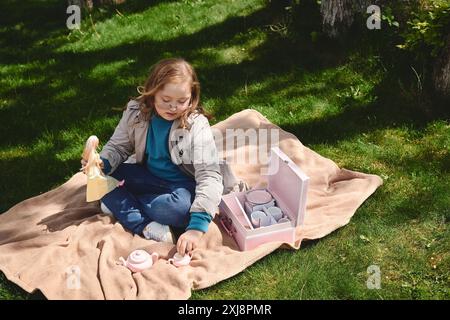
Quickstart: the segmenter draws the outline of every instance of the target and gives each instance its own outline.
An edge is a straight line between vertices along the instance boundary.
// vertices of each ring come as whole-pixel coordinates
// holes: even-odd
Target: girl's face
[[[168,83],[163,86],[155,95],[155,108],[158,114],[163,118],[170,121],[176,119],[190,106],[191,94],[191,87],[189,82],[182,82],[180,83]]]

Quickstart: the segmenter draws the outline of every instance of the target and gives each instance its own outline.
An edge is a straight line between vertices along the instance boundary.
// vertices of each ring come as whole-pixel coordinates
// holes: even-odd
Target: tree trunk
[[[106,5],[120,4],[125,2],[127,0],[68,0],[68,5],[77,5],[81,8],[85,8],[91,10],[92,8],[101,6]]]
[[[330,37],[337,37],[347,31],[353,22],[356,14],[362,15],[366,15],[367,7],[372,4],[376,4],[381,1],[373,0],[322,0],[320,9],[322,17],[323,29]]]
[[[450,33],[447,37],[445,46],[438,57],[434,65],[433,72],[433,84],[435,92],[438,94],[439,98],[443,98],[445,100],[450,101]]]

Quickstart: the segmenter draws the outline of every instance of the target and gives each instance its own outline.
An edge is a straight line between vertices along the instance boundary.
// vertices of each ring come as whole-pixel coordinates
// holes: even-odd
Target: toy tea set
[[[155,262],[159,259],[159,254],[155,252],[151,254],[144,250],[139,249],[132,251],[126,260],[122,257],[119,258],[121,264],[129,269],[133,272],[141,272],[152,267]],[[189,265],[191,261],[192,257],[191,253],[187,254],[183,256],[176,252],[173,257],[166,262],[177,267],[181,267]]]
[[[251,225],[255,228],[257,228],[290,221],[289,216],[285,215],[281,209],[275,205],[275,201],[271,193],[263,189],[249,190],[245,195],[245,210],[246,214],[245,218],[249,217],[251,220],[246,222]]]
[[[219,207],[221,224],[229,235],[233,237],[242,251],[250,250],[264,243],[275,241],[290,243],[295,242],[295,233],[296,227],[302,225],[306,208],[306,199],[309,181],[309,177],[285,154],[277,147],[272,147],[270,153],[270,158],[267,176],[267,187],[253,189],[243,192],[232,192],[223,196]]]

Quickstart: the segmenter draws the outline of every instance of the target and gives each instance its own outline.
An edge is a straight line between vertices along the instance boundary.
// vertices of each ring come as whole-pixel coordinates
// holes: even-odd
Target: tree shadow
[[[318,119],[314,119],[296,124],[281,124],[280,127],[296,135],[304,144],[319,144],[324,143],[333,144],[342,140],[346,140],[358,135],[372,132],[376,130],[387,128],[395,128],[405,126],[419,130],[423,130],[431,121],[446,119],[445,115],[441,113],[428,113],[424,110],[418,107],[414,102],[402,96],[397,92],[392,92],[392,79],[385,78],[374,88],[366,95],[375,97],[375,100],[367,104],[356,100],[350,97],[345,100],[343,109],[339,113]]]
[[[81,165],[79,159],[66,159],[64,153],[68,150],[73,148],[73,144],[79,140],[78,134],[70,135],[65,137],[63,134],[55,134],[34,143],[31,150],[23,155],[11,156],[1,160],[0,165],[1,176],[3,181],[9,181],[9,183],[5,183],[0,186],[0,191],[3,195],[3,200],[0,204],[0,212],[4,212],[12,205],[18,202],[47,191],[51,188],[58,186],[61,182],[66,180],[76,173]],[[94,125],[96,127],[95,132],[102,141],[106,141],[111,134],[107,127],[98,125],[95,123],[101,123],[105,117],[89,121],[78,124],[79,132],[91,132]],[[85,144],[80,143],[78,148],[80,155]]]
[[[76,208],[72,210],[68,209],[54,214],[43,219],[36,224],[41,225],[46,225],[48,232],[54,232],[61,231],[69,227],[74,226],[79,226],[80,224],[88,222],[97,219],[96,215],[101,213],[99,206],[98,209],[91,207],[86,207],[84,208]]]
[[[203,94],[225,101],[249,81],[256,82],[272,78],[290,71],[294,68],[302,73],[333,66],[339,63],[333,54],[324,54],[317,48],[299,46],[274,34],[270,34],[266,41],[252,50],[250,54],[256,58],[236,64],[224,64],[217,61],[214,56],[199,51],[205,48],[213,48],[224,44],[231,45],[240,43],[235,36],[270,23],[273,13],[269,6],[244,17],[232,17],[219,24],[207,27],[191,35],[183,35],[176,38],[160,42],[146,39],[145,36],[131,44],[124,44],[111,48],[79,53],[65,52],[56,52],[52,49],[37,49],[33,51],[36,63],[26,70],[26,74],[39,79],[33,83],[17,85],[12,88],[2,90],[5,97],[16,98],[6,108],[0,109],[0,119],[10,125],[2,126],[2,145],[10,145],[26,143],[46,131],[57,132],[69,127],[74,119],[83,121],[87,118],[79,115],[88,112],[88,119],[108,115],[118,115],[110,111],[111,106],[117,106],[117,100],[126,103],[124,98],[135,91],[122,84],[128,79],[142,79],[134,82],[143,82],[147,71],[141,67],[150,65],[170,52],[174,55],[183,56],[188,60],[199,61],[195,66],[202,83],[207,83]],[[132,63],[117,66],[115,76],[122,81],[112,81],[111,77],[93,77],[89,74],[96,66],[123,61],[130,58]],[[279,88],[275,86],[257,94],[260,99],[265,99]],[[217,117],[225,117],[230,110],[223,108],[217,110]],[[18,120],[17,116],[19,111],[31,121]],[[64,105],[55,113],[57,105]],[[40,119],[38,124],[32,119]],[[52,63],[47,63],[50,56]],[[68,97],[63,97],[67,90]],[[40,96],[44,99],[34,100]],[[15,132],[22,132],[18,136]]]
[[[43,59],[64,42],[58,41],[54,41],[51,39],[60,36],[64,36],[68,34],[68,30],[66,26],[66,21],[69,16],[66,12],[67,8],[67,1],[53,0],[42,1],[34,0],[5,0],[0,2],[0,47],[0,53],[3,63],[9,62],[13,63],[23,59],[26,60],[33,56],[37,56]],[[161,3],[173,2],[169,0],[143,0],[141,1],[127,1],[121,4],[108,6],[99,8],[95,8],[91,11],[82,11],[82,23],[88,24],[89,19],[88,16],[94,17],[95,23],[107,20],[118,14],[134,14],[148,9]]]
[[[26,70],[27,74],[34,77],[44,74],[40,81],[30,84],[23,83],[10,89],[2,88],[2,96],[13,99],[8,108],[0,108],[0,134],[2,138],[0,146],[6,147],[36,143],[36,138],[47,134],[54,135],[55,145],[45,150],[19,160],[21,165],[17,166],[17,159],[1,163],[13,173],[4,177],[11,182],[14,176],[23,181],[30,178],[32,168],[40,182],[27,189],[26,197],[52,185],[66,176],[71,166],[78,167],[78,160],[62,161],[48,155],[67,149],[73,141],[60,139],[61,132],[94,132],[104,140],[110,135],[107,128],[92,125],[92,119],[106,119],[120,116],[120,111],[112,110],[111,105],[120,110],[135,89],[123,84],[126,79],[129,83],[143,82],[147,73],[146,67],[170,53],[194,61],[201,83],[205,83],[204,95],[223,101],[225,106],[214,110],[215,118],[222,119],[247,106],[229,106],[229,101],[248,83],[265,83],[264,89],[249,94],[246,99],[257,102],[270,101],[271,96],[308,74],[315,74],[343,63],[350,52],[338,44],[326,40],[316,43],[308,42],[309,32],[317,28],[316,21],[309,24],[299,36],[306,43],[299,43],[275,33],[268,32],[265,41],[250,50],[252,58],[236,63],[224,63],[202,49],[243,44],[244,38],[237,36],[258,28],[266,28],[278,14],[277,8],[268,5],[246,16],[230,17],[220,23],[206,27],[194,33],[163,41],[148,40],[145,35],[131,43],[121,44],[116,47],[76,53],[70,52],[56,52],[54,47],[31,47],[30,56],[36,62]],[[423,126],[429,119],[406,108],[402,111],[392,112],[392,102],[383,96],[384,88],[390,85],[381,83],[373,92],[374,96],[381,94],[382,98],[373,103],[365,105],[348,101],[348,105],[340,113],[322,118],[305,121],[294,125],[282,124],[284,130],[294,133],[303,143],[331,143],[380,128],[399,125],[412,122]],[[91,76],[91,71],[98,66],[120,62],[131,58],[131,63],[119,64],[112,75]],[[307,94],[318,95],[327,88],[297,89],[288,94],[293,97]],[[330,77],[327,84],[343,89],[349,84]],[[129,12],[136,12],[148,8],[149,2],[129,7]],[[49,14],[55,10],[55,3],[49,2],[48,8],[44,6],[40,14]],[[35,36],[28,44],[51,37],[51,34]],[[41,28],[57,32],[60,28],[54,20],[50,26]],[[21,56],[17,56],[15,62],[26,60]],[[43,164],[48,171],[38,170]],[[12,24],[18,21],[13,19],[8,23]],[[48,65],[49,58],[54,60]],[[69,89],[69,95],[63,95]],[[309,15],[307,10],[302,15]]]

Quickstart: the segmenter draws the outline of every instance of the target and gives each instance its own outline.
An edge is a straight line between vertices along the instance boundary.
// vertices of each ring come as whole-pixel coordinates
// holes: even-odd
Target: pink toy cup
[[[122,257],[120,257],[122,264],[134,272],[140,272],[150,268],[154,263],[158,260],[159,256],[157,252],[150,254],[144,250],[135,250],[130,254],[126,260]]]

